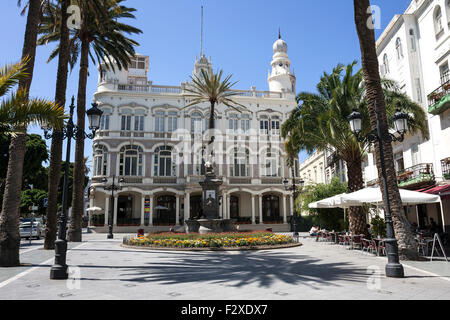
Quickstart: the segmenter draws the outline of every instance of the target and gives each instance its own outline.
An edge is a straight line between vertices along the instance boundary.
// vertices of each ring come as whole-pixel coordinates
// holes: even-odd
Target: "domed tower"
[[[290,67],[291,63],[287,54],[288,48],[287,43],[281,39],[281,33],[279,33],[279,39],[274,43],[273,48],[274,55],[271,63],[272,69],[269,73],[268,80],[269,90],[273,92],[283,92],[283,91],[295,94],[295,90],[296,80],[295,74],[291,72]]]

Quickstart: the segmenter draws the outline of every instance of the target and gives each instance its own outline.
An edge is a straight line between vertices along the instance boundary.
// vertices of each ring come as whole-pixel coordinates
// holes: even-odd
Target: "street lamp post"
[[[402,142],[407,131],[407,115],[399,110],[398,109],[393,118],[395,129],[399,136],[389,133],[387,135],[383,135],[379,118],[379,110],[375,101],[375,109],[377,125],[377,128],[369,133],[366,137],[360,135],[362,130],[362,116],[356,109],[348,118],[350,124],[352,133],[354,134],[359,142],[368,141],[371,143],[378,141],[381,162],[382,180],[385,203],[385,210],[386,232],[387,238],[385,239],[388,262],[386,266],[386,277],[403,278],[404,276],[404,270],[399,261],[398,250],[398,244],[395,235],[389,199],[388,190],[387,192],[386,170],[384,158],[383,142],[390,143],[394,141]]]
[[[100,123],[100,119],[103,112],[98,108],[96,103],[91,104],[93,107],[86,112],[89,120],[89,129],[92,130],[92,134],[88,134],[73,124],[73,113],[75,108],[74,101],[74,97],[72,97],[72,101],[70,107],[70,115],[66,126],[60,131],[48,132],[52,129],[47,124],[43,124],[44,136],[47,139],[58,136],[62,139],[67,139],[66,160],[64,166],[63,194],[62,197],[62,211],[59,217],[57,239],[55,242],[55,261],[50,272],[50,279],[57,279],[64,280],[68,278],[66,259],[67,249],[66,231],[67,225],[67,220],[68,184],[69,166],[70,162],[71,144],[72,137],[76,140],[88,138],[93,139],[96,131],[99,127]]]
[[[293,193],[293,202],[295,207],[295,200],[297,199],[298,195],[298,190],[296,186],[295,178],[295,174],[293,172],[292,185],[293,186],[289,186],[289,181],[287,178],[283,180],[283,182],[286,191],[292,191]],[[292,215],[293,219],[293,235],[295,239],[298,239],[299,234],[297,230],[297,216],[296,212],[294,208],[291,208],[292,212],[293,211]],[[300,190],[303,188],[304,184],[304,180],[301,179],[299,182],[299,186]]]
[[[112,184],[108,186],[106,184],[108,179],[104,178],[103,177],[102,181],[104,184],[103,188],[105,189],[103,190],[111,191],[112,193],[112,199],[111,214],[108,215],[108,222],[109,232],[107,236],[107,239],[113,239],[113,216],[115,211],[114,204],[114,191],[118,191],[122,190],[122,185],[124,182],[124,178],[120,178],[119,182],[119,186],[115,184],[115,180],[116,176],[114,175],[113,174],[112,180]]]

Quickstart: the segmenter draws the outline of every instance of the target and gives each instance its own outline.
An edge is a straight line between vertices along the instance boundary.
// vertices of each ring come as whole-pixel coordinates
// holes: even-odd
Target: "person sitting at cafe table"
[[[309,234],[310,232],[310,236],[317,236],[319,231],[319,226],[316,225],[311,228]]]

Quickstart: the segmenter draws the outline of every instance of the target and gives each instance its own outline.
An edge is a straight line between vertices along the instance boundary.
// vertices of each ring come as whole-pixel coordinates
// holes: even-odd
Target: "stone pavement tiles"
[[[450,299],[450,278],[444,278],[405,266],[405,279],[385,278],[384,273],[386,258],[350,250],[334,245],[303,239],[304,245],[300,247],[275,250],[254,251],[186,252],[126,249],[121,247],[121,235],[117,235],[115,240],[106,240],[105,235],[87,234],[82,244],[71,244],[67,262],[70,267],[70,280],[49,280],[49,274],[53,259],[43,260],[39,263],[35,262],[12,278],[0,280],[0,299],[85,299],[170,300],[174,299],[193,300],[279,300],[326,299]],[[6,268],[0,268],[0,274],[4,273]]]

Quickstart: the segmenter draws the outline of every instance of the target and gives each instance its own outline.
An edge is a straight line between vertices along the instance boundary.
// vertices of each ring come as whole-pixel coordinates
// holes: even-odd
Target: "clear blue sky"
[[[144,31],[136,40],[141,44],[135,51],[150,56],[149,80],[157,84],[170,85],[178,85],[189,78],[193,68],[194,61],[200,50],[200,7],[204,5],[204,52],[211,57],[214,69],[223,69],[225,73],[232,73],[238,89],[249,89],[254,85],[259,90],[268,90],[267,76],[272,56],[272,45],[278,36],[278,28],[281,28],[282,37],[288,44],[288,53],[297,77],[297,91],[313,91],[323,72],[329,71],[339,63],[349,63],[360,58],[359,44],[354,24],[353,7],[353,0],[318,0],[314,1],[298,0],[280,0],[276,1],[260,0],[166,0],[162,1],[146,0],[127,0],[124,5],[136,8],[137,19],[126,21]],[[21,55],[26,20],[26,16],[20,16],[20,10],[17,6],[17,0],[2,0],[0,16],[0,36],[2,43],[0,54],[0,65],[18,61]],[[34,76],[31,89],[31,96],[53,99],[56,79],[57,59],[47,65],[46,60],[54,46],[38,47]],[[376,31],[377,38],[395,15],[403,13],[411,0],[372,0],[372,4],[381,7],[381,30]],[[91,101],[95,91],[98,77],[96,67],[90,64],[90,74],[87,93],[88,101]],[[67,93],[67,100],[77,93],[78,65],[70,75]],[[92,141],[86,140],[85,154],[91,158],[92,150]],[[39,128],[31,127],[28,132],[43,133]],[[50,141],[46,142],[50,148]]]

